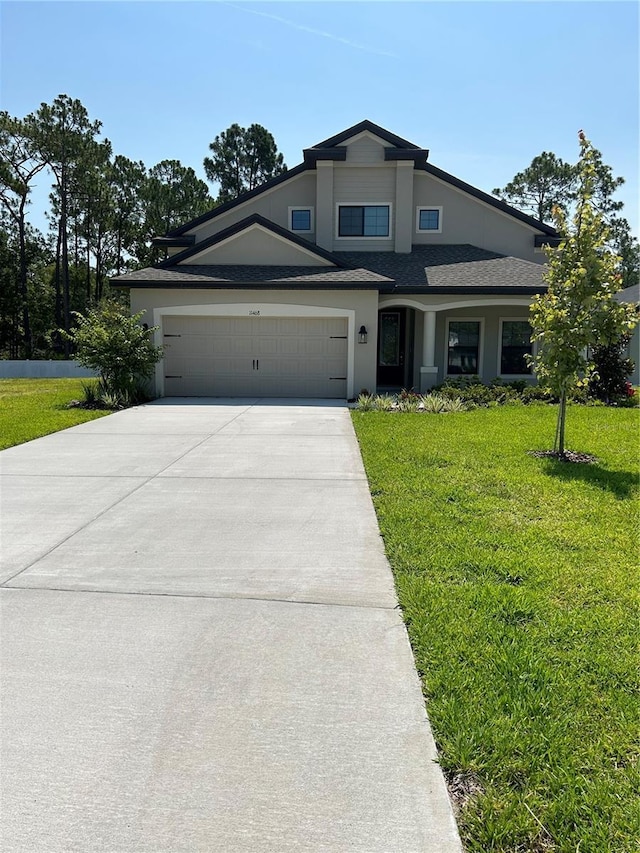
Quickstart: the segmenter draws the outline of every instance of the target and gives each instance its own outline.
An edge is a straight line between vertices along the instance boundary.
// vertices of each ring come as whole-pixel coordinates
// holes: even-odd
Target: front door
[[[402,308],[379,311],[377,382],[379,386],[387,386],[404,387],[405,381],[406,309]]]

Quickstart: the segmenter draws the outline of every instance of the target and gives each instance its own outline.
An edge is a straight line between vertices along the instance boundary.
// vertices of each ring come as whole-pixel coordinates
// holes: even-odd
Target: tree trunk
[[[567,397],[566,392],[566,388],[563,388],[559,403],[556,449],[560,455],[563,455],[565,451],[565,432],[566,410]]]
[[[59,221],[56,247],[55,276],[55,314],[56,324],[59,329],[63,324],[63,314],[62,305],[61,282],[61,226]]]
[[[61,179],[61,246],[62,287],[63,305],[63,327],[66,332],[70,332],[70,278],[68,248],[67,219],[67,209],[68,203],[67,194],[66,169],[63,164]],[[68,339],[65,336],[64,343],[64,355],[68,360],[70,353],[70,347]]]
[[[32,336],[31,331],[28,298],[28,281],[24,209],[26,202],[26,195],[21,200],[18,225],[19,235],[20,267],[20,278],[19,287],[20,299],[22,310],[23,333],[24,339],[24,357],[29,360],[32,355]]]

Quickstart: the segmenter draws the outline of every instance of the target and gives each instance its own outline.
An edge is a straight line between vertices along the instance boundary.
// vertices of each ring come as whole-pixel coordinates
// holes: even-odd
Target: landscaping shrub
[[[594,370],[589,382],[589,394],[605,403],[617,403],[630,396],[629,389],[633,390],[627,378],[633,371],[634,363],[626,354],[626,348],[630,339],[630,335],[625,335],[617,341],[608,345],[598,346],[593,347],[592,351]]]
[[[69,334],[64,333],[74,346],[76,357],[80,364],[99,372],[98,388],[85,391],[85,404],[96,394],[99,400],[108,408],[117,408],[149,400],[148,383],[153,374],[155,364],[162,358],[163,348],[154,346],[151,337],[154,330],[141,325],[142,312],[132,316],[116,302],[105,302],[85,315],[76,314],[77,328]]]
[[[516,406],[542,404],[558,404],[558,398],[546,388],[523,380],[505,382],[497,378],[489,384],[482,383],[477,376],[453,378],[431,389],[429,393],[422,395],[412,389],[404,389],[396,395],[373,395],[367,392],[358,395],[356,408],[362,411],[385,411],[438,413],[467,411],[474,408],[492,408],[507,405]],[[606,405],[603,401],[592,397],[588,383],[582,383],[573,390],[569,396],[572,403],[594,406]],[[640,394],[626,381],[622,393],[611,404],[618,407],[630,408],[640,406]]]

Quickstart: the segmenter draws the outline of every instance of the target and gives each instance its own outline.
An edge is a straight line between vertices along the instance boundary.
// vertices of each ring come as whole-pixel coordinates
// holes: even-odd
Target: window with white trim
[[[429,207],[416,207],[416,231],[421,232],[442,233],[442,206],[431,206]]]
[[[532,369],[527,363],[525,356],[532,354],[531,331],[531,324],[526,320],[502,320],[501,324],[500,347],[500,375],[531,375]]]
[[[389,204],[338,204],[338,237],[346,238],[386,238],[390,237],[390,229],[391,217]]]
[[[448,320],[447,360],[447,374],[458,375],[479,375],[481,328],[481,322],[477,320],[468,320]]]
[[[300,233],[308,233],[313,231],[313,207],[289,207],[289,230]]]

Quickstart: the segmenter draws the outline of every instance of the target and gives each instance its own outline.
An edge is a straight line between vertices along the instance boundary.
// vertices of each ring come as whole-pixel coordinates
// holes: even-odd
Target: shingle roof
[[[151,267],[122,275],[111,280],[111,284],[117,286],[142,286],[211,287],[267,285],[273,287],[286,286],[304,290],[310,286],[349,286],[353,284],[377,289],[388,281],[383,275],[364,268],[352,269],[310,266],[207,265],[190,265],[182,264],[169,268]]]
[[[544,266],[532,262],[487,251],[469,244],[414,246],[411,254],[398,254],[391,252],[338,252],[334,253],[344,267],[233,265],[177,265],[167,268],[153,267],[122,275],[110,281],[116,286],[151,287],[200,287],[219,288],[240,286],[277,287],[292,289],[329,288],[333,287],[374,288],[386,293],[512,293],[531,294],[546,289],[542,277]]]
[[[616,295],[616,299],[621,302],[634,303],[640,303],[640,282],[639,282],[620,291]]]
[[[470,244],[448,244],[428,246],[413,246],[411,254],[359,252],[335,252],[337,256],[353,266],[360,267],[366,266],[391,281],[382,288],[386,292],[436,292],[440,290],[445,292],[482,291],[500,292],[505,290],[531,293],[546,289],[542,277],[544,266],[533,262],[485,250]]]

